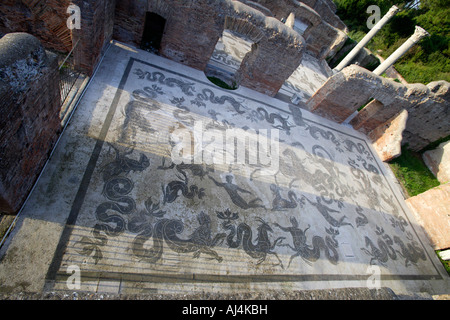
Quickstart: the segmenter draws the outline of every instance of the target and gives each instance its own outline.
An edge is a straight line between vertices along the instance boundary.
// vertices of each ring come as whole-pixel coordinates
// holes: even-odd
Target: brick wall
[[[67,8],[70,4],[70,0],[44,0],[38,1],[34,0],[2,0],[0,3],[0,36],[12,32],[26,32],[32,34],[38,38],[45,47],[51,49],[62,52],[70,52],[72,45],[70,31],[67,27],[66,21],[69,16],[66,12]]]
[[[131,1],[117,0],[115,11],[113,38],[117,40],[126,43],[132,44],[138,47],[140,46],[145,24],[145,19],[147,8],[147,1]]]
[[[295,14],[295,18],[300,20],[309,25],[303,36],[306,40],[306,50],[314,56],[320,59],[324,59],[335,54],[342,46],[347,38],[345,31],[347,28],[343,22],[335,14],[336,9],[333,5],[332,1],[322,0],[303,1],[287,0],[274,1],[268,0],[258,0],[257,2],[271,10],[275,17],[280,20],[283,18],[286,19],[291,12]]]
[[[410,84],[404,85],[376,75],[365,69],[352,64],[328,79],[306,103],[306,107],[311,111],[336,122],[342,122],[360,107],[369,102],[350,122],[354,128],[366,134],[370,134],[379,127],[385,125],[405,109],[408,113],[408,118],[403,135],[402,144],[408,144],[411,150],[418,151],[433,142],[450,134],[450,83],[443,81],[432,82],[427,85],[419,84]]]
[[[91,75],[99,61],[101,56],[113,35],[113,24],[114,18],[115,0],[73,0],[72,3],[78,6],[81,11],[81,29],[72,29],[72,40],[75,45],[79,41],[78,45],[74,51],[74,59],[76,67],[80,69],[89,75]]]
[[[57,139],[61,129],[59,114],[60,103],[59,88],[59,75],[57,58],[54,54],[45,51],[39,41],[33,36],[23,33],[15,33],[4,36],[0,41],[0,73],[4,81],[0,81],[0,141],[0,211],[11,213],[17,212],[31,189],[46,161],[49,153]]]

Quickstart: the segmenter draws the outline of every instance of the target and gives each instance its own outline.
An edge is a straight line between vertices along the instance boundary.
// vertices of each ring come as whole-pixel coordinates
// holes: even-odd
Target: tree
[[[369,15],[366,11],[369,5],[376,5],[380,7],[381,15],[385,14],[392,5],[396,4],[400,10],[377,34],[366,47],[386,58],[414,32],[415,26],[419,25],[429,32],[430,36],[423,39],[395,64],[396,69],[403,75],[408,82],[416,82],[427,83],[431,81],[442,80],[450,81],[450,0],[414,0],[397,3],[386,0],[365,0],[361,1],[351,0],[335,0],[338,15],[350,29],[349,36],[359,41],[368,31],[366,24]]]

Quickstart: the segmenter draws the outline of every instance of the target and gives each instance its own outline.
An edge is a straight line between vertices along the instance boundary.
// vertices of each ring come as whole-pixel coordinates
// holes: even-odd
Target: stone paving
[[[54,292],[70,290],[116,294],[175,294],[205,292],[223,293],[329,289],[359,287],[371,289],[385,287],[397,293],[411,292],[448,293],[448,276],[407,208],[391,173],[379,159],[366,137],[349,128],[333,123],[281,100],[266,96],[242,87],[234,91],[218,88],[201,72],[137,49],[113,42],[89,86],[36,187],[27,202],[13,232],[1,250],[0,278],[1,292]]]

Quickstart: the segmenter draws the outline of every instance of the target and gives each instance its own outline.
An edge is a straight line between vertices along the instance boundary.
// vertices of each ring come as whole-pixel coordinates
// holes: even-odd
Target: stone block
[[[405,128],[408,116],[408,112],[404,109],[401,113],[389,120],[384,124],[378,127],[367,136],[373,141],[373,145],[379,156],[382,161],[389,161],[401,155],[401,150],[402,134]]]
[[[408,120],[407,127],[404,133],[404,143],[409,145],[412,150],[419,151],[431,143],[450,134],[450,83],[445,81],[430,82],[427,86],[422,85],[421,91],[426,92],[426,94],[418,94],[412,102],[411,106],[408,110],[410,118]]]
[[[408,109],[410,102],[402,96],[407,90],[405,86],[381,77],[378,77],[378,85],[372,92],[372,96],[373,100],[369,103],[361,110],[359,112],[357,116],[351,120],[350,124],[356,129],[366,134],[368,134],[394,117],[405,109]]]
[[[448,142],[441,143],[436,149],[427,151],[423,155],[423,159],[425,163],[430,170],[436,177],[441,183],[446,183],[450,181],[450,141],[446,141]]]
[[[450,260],[450,249],[449,249],[439,252],[439,256],[440,256],[442,260]]]
[[[408,206],[416,217],[416,219],[426,232],[431,244],[435,250],[445,249],[450,248],[450,183],[439,186],[406,200]]]
[[[329,78],[306,103],[309,110],[328,119],[341,123],[356,111],[359,107],[363,105],[373,97],[381,81],[378,77],[374,77],[370,72],[365,69],[354,65],[345,68],[340,72]]]

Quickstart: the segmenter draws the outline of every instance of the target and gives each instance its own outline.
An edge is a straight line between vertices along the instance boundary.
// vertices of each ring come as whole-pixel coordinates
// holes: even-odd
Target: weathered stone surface
[[[15,32],[26,32],[34,35],[41,41],[46,48],[53,49],[62,52],[69,52],[72,46],[70,31],[67,27],[66,22],[69,15],[66,11],[70,3],[70,0],[56,0],[36,1],[24,0],[20,1],[8,0],[2,0],[0,4],[0,37],[4,34]]]
[[[450,134],[450,83],[445,81],[432,82],[425,86],[421,90],[426,91],[428,95],[422,94],[407,99],[412,101],[409,110],[408,108],[409,117],[406,129],[405,130],[403,143],[409,145],[412,150],[417,151],[421,150],[430,143],[447,136]]]
[[[323,1],[318,0],[317,2],[316,0],[314,6],[312,6],[313,9],[318,12],[325,21],[334,27],[343,31],[347,31],[347,27],[342,21],[335,13],[337,8],[333,1],[329,0],[321,0]],[[308,4],[308,1],[302,1],[307,4]]]
[[[408,100],[404,98],[404,95],[410,95],[410,90],[396,82],[380,77],[379,78],[379,84],[375,89],[372,96],[374,100],[367,104],[350,123],[354,128],[366,134],[368,134],[403,110],[407,108],[409,104]],[[412,91],[415,92],[414,87]],[[371,73],[372,76],[375,76]]]
[[[404,109],[408,110],[409,118],[403,136],[402,144],[408,144],[410,149],[415,151],[419,151],[430,143],[448,135],[450,132],[450,119],[448,91],[450,83],[443,81],[431,83],[427,86],[419,83],[403,85],[393,81],[382,78],[383,86],[378,88],[377,93],[374,97],[382,103],[380,104],[368,104],[350,123],[356,129],[367,134],[402,110]]]
[[[414,197],[407,199],[406,202],[418,221],[425,230],[430,241],[435,250],[450,248],[450,183],[436,187]]]
[[[68,266],[79,265],[81,273],[80,291],[132,294],[155,292],[198,293],[204,290],[222,294],[249,291],[320,289],[353,286],[367,288],[373,264],[382,265],[382,285],[396,291],[406,287],[440,293],[438,288],[446,284],[442,279],[437,258],[421,239],[410,219],[409,213],[390,175],[368,145],[365,137],[347,127],[335,125],[304,110],[289,111],[290,105],[278,99],[270,99],[244,87],[234,91],[225,91],[204,80],[203,72],[116,42],[112,45],[81,101],[50,162],[21,214],[18,224],[1,253],[0,283],[12,293],[22,290],[37,292],[67,290]],[[176,166],[167,151],[173,148],[171,133],[180,123],[199,133],[189,119],[203,122],[204,132],[222,130],[228,121],[245,132],[278,129],[282,142],[276,152],[271,145],[272,160],[280,159],[272,174],[265,174],[251,163],[227,164],[187,163]],[[380,242],[390,238],[396,242],[389,245],[396,256],[387,257],[379,254]],[[299,248],[277,245],[282,244],[300,244]]]
[[[405,128],[408,116],[408,112],[404,109],[400,114],[387,121],[386,123],[378,127],[367,136],[373,141],[373,145],[379,156],[382,161],[389,161],[401,155],[401,150],[402,134]]]
[[[308,100],[307,105],[309,110],[331,120],[341,123],[348,118],[352,113],[374,96],[376,89],[380,85],[382,80],[379,78],[371,76],[370,72],[362,68],[355,65],[351,65],[328,79],[326,83]]]
[[[267,290],[263,292],[236,292],[232,294],[206,292],[186,294],[165,294],[161,293],[133,294],[96,293],[88,292],[58,291],[42,293],[32,293],[28,292],[12,293],[0,293],[0,300],[102,300],[186,300],[204,300],[208,301],[227,300],[399,300],[404,299],[431,300],[430,297],[415,295],[407,296],[401,295],[397,295],[392,289],[384,287],[375,289],[363,288],[348,288],[338,289],[308,290],[297,291],[279,290]]]
[[[113,25],[115,4],[116,0],[72,0],[75,5],[79,6],[82,13],[81,18],[81,29],[73,29],[72,36],[74,45],[79,41],[78,45],[74,51],[74,59],[76,67],[91,75],[99,61],[104,49],[112,38],[113,32]]]
[[[368,103],[350,122],[353,127],[363,133],[368,134],[404,110],[408,110],[408,119],[403,135],[402,144],[407,144],[411,150],[419,151],[430,143],[450,134],[450,83],[443,81],[434,82],[427,85],[419,84],[410,84],[404,85],[376,75],[365,69],[352,64],[328,79],[307,102],[307,108],[311,111],[331,120],[339,122],[343,122],[360,107]]]
[[[31,35],[26,33],[11,33],[6,35],[1,39],[0,46],[0,60],[1,80],[5,82],[14,93],[19,93],[25,91],[27,87],[38,79],[41,71],[49,62],[45,51],[38,39]]]
[[[251,7],[260,11],[267,16],[273,17],[273,12],[272,14],[271,10],[257,2],[244,0],[241,0],[239,1]]]
[[[344,23],[335,15],[335,9],[331,1],[322,0],[316,1],[303,1],[303,2],[288,0],[277,1],[259,0],[258,4],[268,9],[277,20],[285,19],[292,13],[296,16],[294,17],[309,26],[303,35],[307,42],[306,51],[315,57],[322,59],[335,54],[343,44],[347,37],[345,33],[346,27]],[[241,1],[249,5],[249,1]]]
[[[446,249],[446,250],[439,252],[439,256],[440,256],[442,260],[450,260],[450,249]]]
[[[301,62],[304,49],[304,39],[296,32],[275,18],[265,16],[262,12],[237,1],[226,0],[213,2],[204,0],[200,1],[175,1],[167,0],[155,2],[150,9],[167,19],[160,50],[161,55],[199,70],[205,70],[208,62],[222,33],[225,28],[250,39],[254,44],[251,51],[244,57],[241,68],[237,73],[236,77],[242,85],[272,96],[276,94],[286,80],[297,68]],[[275,59],[278,63],[274,64]]]
[[[143,1],[122,1],[118,0],[115,8],[114,27],[114,38],[119,41],[126,43],[132,43],[138,46],[140,46],[145,24],[145,18],[148,4]],[[161,1],[152,1],[151,5],[155,7],[153,10],[163,17],[165,17],[156,7]]]
[[[44,164],[47,159],[47,155],[56,141],[60,129],[59,108],[59,75],[56,55],[45,51],[36,38],[28,34],[18,33],[5,35],[0,41],[0,73],[5,81],[0,81],[0,130],[0,211],[11,213],[17,212],[22,204]]]
[[[167,19],[164,35],[161,42],[161,47],[160,51],[162,55],[170,59],[200,70],[204,70],[209,59],[222,32],[225,16],[219,16],[220,4],[216,5],[207,1],[200,1],[193,3],[185,4],[172,1],[166,1],[167,4],[173,8],[170,15]]]
[[[322,20],[334,28],[339,29],[345,31],[347,27],[346,26],[335,13],[336,11],[336,7],[332,1],[324,0],[309,0],[305,1],[285,0],[278,1],[264,0],[257,0],[257,2],[270,9],[274,16],[278,18],[278,19],[285,18],[289,15],[290,12],[294,12],[297,17],[305,16],[299,13],[306,8],[310,9],[307,11],[314,11],[317,15],[321,17],[320,20]]]
[[[257,45],[252,45],[252,51],[245,56],[237,75],[240,84],[247,87],[271,96],[275,96],[286,80],[297,68],[302,58],[303,52],[299,47],[293,46],[289,47],[285,47],[284,53],[284,57],[291,56],[290,60],[286,59],[282,68],[277,64],[271,62],[279,58],[280,41],[274,37],[274,38],[263,40]]]
[[[423,155],[423,159],[425,163],[430,170],[437,178],[441,183],[445,183],[450,181],[450,141],[446,141],[448,142],[441,143],[436,149],[427,151]]]

